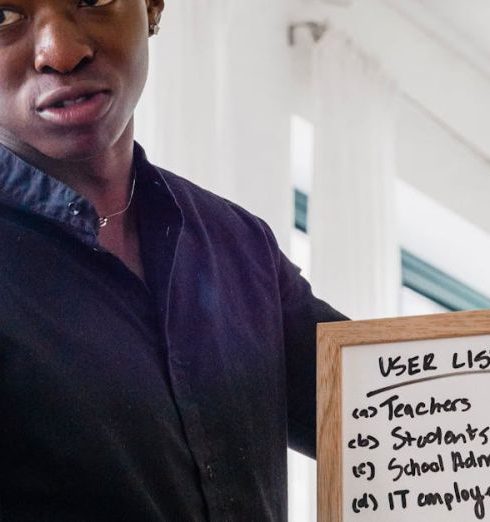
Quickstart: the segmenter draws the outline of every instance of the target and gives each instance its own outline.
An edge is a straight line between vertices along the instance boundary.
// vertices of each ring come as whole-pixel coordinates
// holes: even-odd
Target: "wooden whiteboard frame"
[[[490,334],[490,311],[477,311],[473,312],[455,312],[440,314],[375,320],[320,323],[317,328],[317,492],[318,522],[342,522],[343,516],[342,493],[342,427],[341,390],[342,384],[341,351],[343,347],[412,341],[475,336]]]

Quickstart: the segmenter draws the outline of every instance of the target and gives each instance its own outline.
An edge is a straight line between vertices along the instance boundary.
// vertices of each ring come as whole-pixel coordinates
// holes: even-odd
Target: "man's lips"
[[[39,98],[36,103],[36,110],[40,112],[48,108],[59,106],[67,102],[72,102],[84,97],[89,97],[101,92],[109,93],[110,91],[106,87],[98,83],[92,82],[78,82],[76,85],[59,87],[46,93]]]
[[[75,86],[62,87],[48,93],[40,98],[36,105],[36,112],[42,119],[58,126],[68,126],[87,125],[95,122],[104,116],[110,108],[113,100],[111,91],[100,85],[84,83],[80,83]]]

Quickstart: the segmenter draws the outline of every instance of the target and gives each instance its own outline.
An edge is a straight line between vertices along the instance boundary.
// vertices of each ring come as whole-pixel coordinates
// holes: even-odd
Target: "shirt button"
[[[68,206],[69,212],[74,216],[78,216],[80,213],[81,212],[79,204],[75,202],[71,202]]]
[[[153,182],[156,186],[160,186],[161,184],[161,182],[156,180],[153,181]]]
[[[209,464],[208,463],[205,467],[206,472],[209,479],[212,480],[214,479],[214,475],[215,476],[213,467]]]

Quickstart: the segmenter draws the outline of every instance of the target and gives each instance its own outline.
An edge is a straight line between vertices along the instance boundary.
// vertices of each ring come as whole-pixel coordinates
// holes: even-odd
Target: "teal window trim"
[[[490,297],[484,295],[444,272],[440,270],[402,248],[401,252],[402,266],[402,285],[424,296],[451,311],[490,309]],[[294,193],[295,217],[295,228],[305,233],[308,233],[308,195],[295,188]]]
[[[294,192],[295,218],[295,228],[300,230],[305,233],[307,233],[308,227],[308,195],[297,189],[295,189]]]
[[[442,271],[429,264],[405,250],[403,248],[401,252],[402,262],[402,275],[403,285],[437,303],[451,311],[486,309],[490,309],[490,298],[473,289]]]

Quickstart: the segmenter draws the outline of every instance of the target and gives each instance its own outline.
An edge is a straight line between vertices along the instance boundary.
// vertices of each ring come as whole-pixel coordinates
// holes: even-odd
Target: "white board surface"
[[[490,335],[346,347],[341,349],[342,377],[342,464],[343,522],[465,522],[473,520],[490,520]]]

